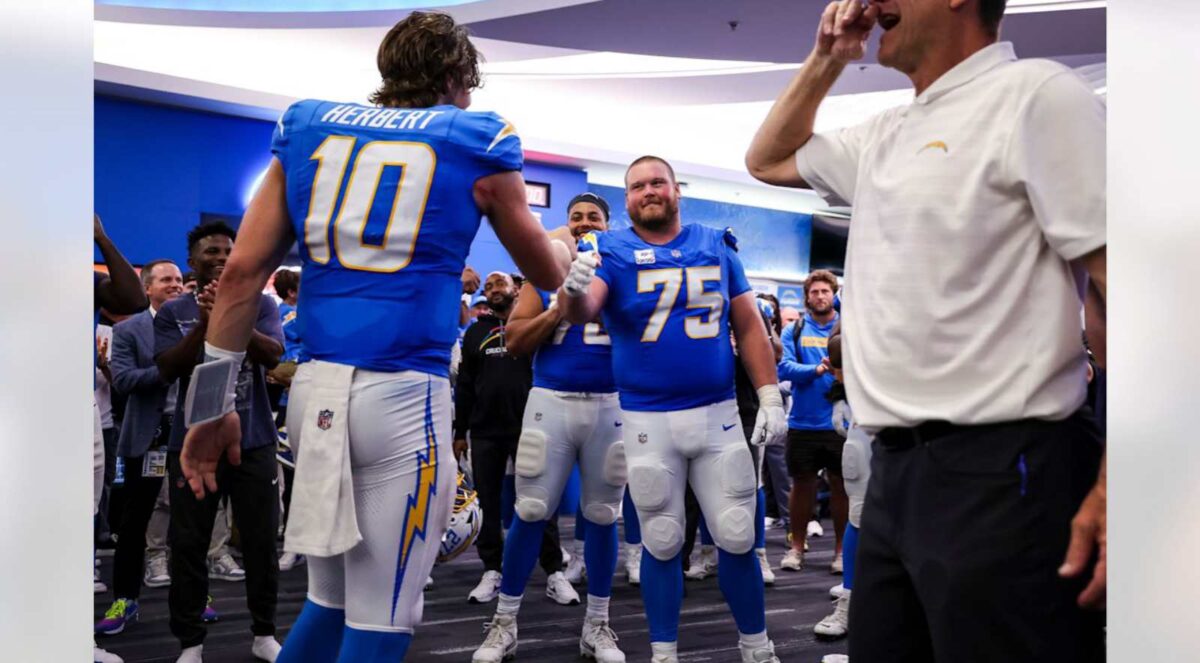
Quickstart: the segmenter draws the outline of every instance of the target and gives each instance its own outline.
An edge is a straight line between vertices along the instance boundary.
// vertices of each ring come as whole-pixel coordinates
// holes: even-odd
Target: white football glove
[[[757,389],[759,407],[754,428],[751,439],[751,443],[757,446],[775,444],[785,436],[788,430],[786,413],[783,407],[783,400],[777,384],[769,384]]]
[[[591,251],[578,253],[572,262],[562,288],[569,296],[578,297],[586,293],[595,275],[596,269],[600,261],[598,253]]]

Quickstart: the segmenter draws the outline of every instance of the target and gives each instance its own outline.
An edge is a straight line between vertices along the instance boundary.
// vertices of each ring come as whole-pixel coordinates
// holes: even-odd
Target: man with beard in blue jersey
[[[299,367],[291,386],[287,428],[298,457],[285,550],[308,556],[308,599],[278,658],[279,663],[403,661],[423,608],[422,590],[436,557],[455,494],[455,465],[451,449],[449,364],[457,332],[464,260],[484,214],[529,281],[543,288],[557,288],[567,271],[574,246],[549,237],[526,204],[520,141],[512,125],[493,113],[468,112],[470,93],[479,83],[478,55],[465,29],[443,14],[414,12],[394,26],[379,46],[378,61],[383,84],[371,97],[376,106],[308,100],[293,104],[282,116],[272,142],[273,161],[243,220],[241,232],[225,270],[207,333],[203,360],[190,381],[185,417],[190,426],[180,462],[192,490],[200,497],[239,462],[236,366],[242,363],[260,291],[293,242],[299,241],[305,281],[297,305],[297,323],[309,361]]]
[[[516,517],[506,539],[498,607],[482,645],[473,653],[472,663],[497,663],[515,654],[518,645],[516,619],[526,584],[536,562],[547,519],[556,517],[559,499],[577,461],[582,483],[582,520],[574,526],[586,529],[584,558],[587,570],[588,594],[587,611],[580,641],[580,654],[603,663],[625,663],[610,626],[608,609],[617,557],[616,521],[624,491],[626,472],[619,405],[612,373],[611,341],[599,322],[575,325],[565,320],[554,294],[526,284],[507,326],[507,346],[510,354],[536,353],[533,366],[533,388],[529,394],[516,456]],[[608,204],[594,193],[577,195],[569,204],[567,225],[574,238],[595,241],[587,234],[607,230]]]
[[[737,623],[742,661],[749,663],[778,662],[766,633],[763,580],[753,547],[757,483],[754,463],[743,433],[735,397],[734,356],[729,336],[731,328],[761,405],[750,440],[759,446],[786,433],[786,419],[776,379],[774,356],[730,232],[699,225],[681,225],[679,209],[680,190],[671,166],[659,157],[647,156],[635,160],[626,172],[626,206],[634,227],[599,236],[598,251],[580,252],[558,297],[568,321],[585,324],[601,313],[612,342],[614,378],[619,392],[630,490],[641,524],[644,555],[641,568],[642,591],[650,630],[653,663],[675,663],[683,577],[680,553],[684,538],[686,484],[692,486],[719,550],[719,584]]]

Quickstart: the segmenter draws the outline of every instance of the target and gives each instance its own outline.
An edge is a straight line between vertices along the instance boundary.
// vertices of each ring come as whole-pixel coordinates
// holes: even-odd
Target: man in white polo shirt
[[[853,205],[842,309],[848,398],[861,425],[878,433],[858,553],[849,656],[859,661],[1103,661],[1102,616],[1078,608],[1102,606],[1105,594],[1104,539],[1105,485],[1101,442],[1091,415],[1081,411],[1086,389],[1086,359],[1080,340],[1082,294],[1087,286],[1103,298],[1105,290],[1105,113],[1102,103],[1073,72],[1051,61],[1016,60],[1011,44],[997,42],[1005,0],[841,0],[825,8],[812,54],[772,109],[747,152],[746,165],[757,179],[783,186],[810,186],[828,200]],[[882,29],[878,62],[908,74],[916,91],[914,103],[883,112],[858,126],[814,135],[815,112],[847,63],[863,57],[866,40],[876,25]]]

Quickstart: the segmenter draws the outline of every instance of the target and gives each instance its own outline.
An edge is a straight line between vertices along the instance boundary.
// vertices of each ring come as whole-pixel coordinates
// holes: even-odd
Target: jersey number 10
[[[316,263],[327,264],[333,251],[341,265],[347,269],[389,273],[404,269],[411,260],[436,166],[436,155],[426,143],[402,141],[372,141],[363,146],[354,160],[340,208],[336,204],[356,141],[354,137],[331,135],[326,138],[309,159],[319,162],[313,182],[308,213],[304,223],[304,243],[311,259]],[[386,166],[401,166],[401,176],[388,203],[391,209],[382,242],[378,245],[365,242],[364,233],[371,211],[378,202],[382,176]]]

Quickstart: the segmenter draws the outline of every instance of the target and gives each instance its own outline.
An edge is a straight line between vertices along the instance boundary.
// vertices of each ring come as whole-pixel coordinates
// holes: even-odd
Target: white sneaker
[[[773,642],[769,641],[764,647],[752,648],[748,648],[739,644],[739,648],[741,655],[741,659],[743,663],[780,663],[774,652]]]
[[[831,574],[836,575],[842,575],[844,570],[843,559],[843,554],[839,551],[835,556],[831,564],[830,569]]]
[[[776,579],[767,556],[766,548],[760,548],[755,551],[757,556],[762,574],[764,585],[773,585]]]
[[[844,585],[840,584],[835,585],[830,588],[829,593],[830,597],[835,600],[841,597],[846,591]]]
[[[150,588],[157,588],[169,586],[171,582],[168,565],[168,560],[166,554],[158,554],[148,560],[144,575],[144,585]]]
[[[305,555],[289,552],[285,552],[280,556],[278,564],[280,571],[289,571],[298,566],[305,564],[306,560]]]
[[[100,574],[100,570],[97,566],[94,570],[94,594],[102,594],[108,591],[108,587],[101,579]]]
[[[432,575],[427,577],[424,585],[423,590],[427,590],[431,588],[434,583]]]
[[[582,555],[576,554],[571,556],[563,572],[567,580],[572,584],[580,584],[586,580],[586,567]]]
[[[489,570],[484,573],[476,587],[469,593],[468,602],[473,604],[486,603],[493,601],[498,596],[502,578],[501,573],[497,571]]]
[[[472,656],[471,663],[499,663],[504,660],[514,657],[517,649],[517,638],[518,632],[515,616],[497,615],[489,622],[484,624],[485,640]]]
[[[807,526],[807,537],[820,537],[824,535],[824,531],[822,526],[818,520],[810,520]]]
[[[799,572],[803,567],[803,553],[794,548],[790,548],[781,561],[780,568],[784,570]]]
[[[580,655],[585,658],[593,659],[600,663],[625,663],[625,655],[618,647],[616,643],[618,638],[609,625],[607,620],[596,618],[585,619],[580,640]]]
[[[848,591],[836,601],[834,612],[827,616],[814,626],[814,633],[818,636],[834,639],[845,637],[848,632],[848,618],[850,602],[852,592]]]
[[[281,651],[281,645],[271,636],[255,636],[251,651],[252,655],[261,660],[271,663],[275,662]]]
[[[203,645],[197,645],[182,650],[182,651],[176,662],[177,663],[202,663],[202,653]]]
[[[232,582],[237,582],[244,581],[245,577],[245,572],[229,554],[225,553],[217,557],[208,559],[208,575],[210,579],[222,580]]]
[[[642,551],[642,546],[639,544],[626,544],[625,570],[629,584],[635,586],[640,584],[640,567]]]
[[[548,575],[547,580],[546,596],[548,597],[561,605],[577,605],[581,602],[578,594],[561,571]]]
[[[820,663],[849,663],[849,659],[848,655],[840,654],[831,654],[823,657]]]
[[[715,546],[702,545],[699,553],[694,555],[690,567],[685,573],[685,577],[690,580],[702,580],[711,575],[716,575],[717,569],[717,558]]]
[[[650,663],[678,663],[678,657],[659,654],[656,654],[652,656]]]
[[[98,647],[94,646],[94,651],[93,658],[95,663],[123,663],[123,659],[119,656]]]

